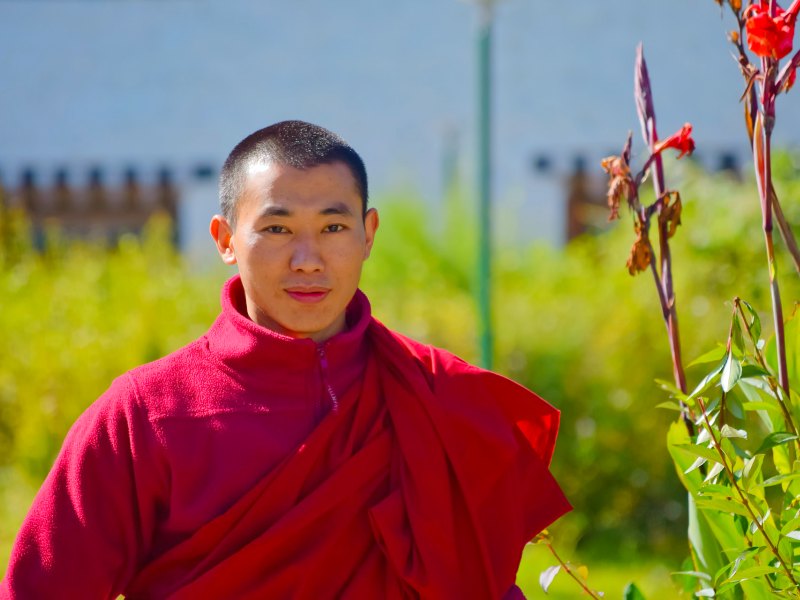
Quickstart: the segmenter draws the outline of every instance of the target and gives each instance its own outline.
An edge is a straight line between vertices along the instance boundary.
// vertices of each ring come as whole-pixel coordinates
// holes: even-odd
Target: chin
[[[288,336],[299,338],[309,338],[314,337],[327,330],[332,326],[332,322],[313,323],[306,321],[297,321],[288,326],[283,326]]]

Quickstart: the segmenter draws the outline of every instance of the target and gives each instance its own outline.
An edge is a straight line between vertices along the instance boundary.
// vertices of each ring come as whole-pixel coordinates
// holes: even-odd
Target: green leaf
[[[772,458],[775,468],[779,474],[788,474],[798,472],[797,465],[797,460],[792,466],[791,457],[788,450],[792,447],[787,444],[775,445],[771,450],[772,454]]]
[[[670,393],[671,396],[678,399],[686,399],[686,394],[680,391],[672,382],[665,380],[656,378],[655,381],[658,386],[662,389]]]
[[[740,353],[744,354],[745,350],[745,344],[740,322],[737,314],[735,314],[733,318],[732,327],[733,341],[736,347]]]
[[[674,447],[692,455],[704,458],[711,461],[718,463],[722,460],[718,453],[713,449],[693,444],[676,444]]]
[[[759,339],[761,334],[761,323],[757,313],[750,304],[742,300],[741,301],[745,308],[745,312],[749,315],[748,323],[754,341]]]
[[[720,373],[721,373],[727,362],[727,355],[718,363],[717,367],[705,376],[692,392],[689,394],[689,398],[693,398],[705,391],[713,382]]]
[[[797,435],[786,432],[773,432],[766,437],[758,449],[753,454],[759,454],[764,453],[773,448],[787,443],[788,442],[798,439]]]
[[[555,577],[559,572],[561,568],[560,564],[546,568],[539,576],[539,581],[540,585],[545,593],[547,593],[549,588],[553,581]]]
[[[749,378],[763,376],[769,376],[770,373],[757,365],[747,364],[742,367],[742,371],[741,378]]]
[[[774,600],[775,596],[774,591],[768,582],[762,578],[745,580],[728,585],[733,586],[740,586],[743,594],[738,598],[744,598],[747,600]],[[720,589],[721,593],[724,590]]]
[[[667,401],[657,404],[655,408],[660,408],[678,411],[681,412],[682,410],[678,402],[670,401]]]
[[[722,548],[731,549],[736,548],[741,542],[741,534],[731,518],[721,513],[699,510],[693,495],[689,495],[687,507],[689,519],[688,531],[690,543],[696,557],[698,566],[706,572],[716,572],[729,562]]]
[[[768,402],[746,402],[742,404],[742,408],[746,411],[752,411],[765,410],[774,412],[778,414],[782,414],[780,407]]]
[[[642,593],[634,583],[629,583],[624,590],[623,595],[623,600],[646,600],[644,595]]]
[[[724,470],[724,466],[720,463],[716,463],[709,471],[704,480],[706,482],[711,481],[716,478],[716,476]]]
[[[742,476],[745,490],[746,490],[752,487],[761,473],[761,469],[765,456],[760,454],[744,460],[744,467],[742,472]]]
[[[742,429],[736,429],[726,424],[721,428],[721,436],[728,438],[738,438],[747,439],[748,435],[746,430]]]
[[[698,457],[684,472],[685,474],[689,474],[706,463],[708,460],[702,457]]]
[[[711,435],[708,428],[703,427],[698,434],[695,443],[697,445],[705,444],[711,440]]]
[[[785,535],[789,532],[794,530],[800,528],[800,517],[796,517],[787,522],[780,530],[781,535]]]
[[[728,580],[732,582],[741,581],[758,577],[768,574],[777,573],[781,571],[781,569],[777,567],[763,566],[753,566],[740,571]]]
[[[729,394],[726,399],[726,405],[728,410],[731,415],[738,419],[744,419],[744,412],[742,406],[742,401],[738,394]],[[741,386],[741,379],[739,383]]]
[[[729,513],[741,515],[749,518],[750,514],[745,506],[736,500],[729,500],[717,498],[708,498],[701,496],[695,500],[699,509],[711,509],[725,513]]]
[[[780,484],[786,482],[795,480],[800,478],[800,473],[791,473],[787,474],[783,474],[772,477],[764,481],[755,487],[768,487]]]
[[[700,364],[704,364],[716,362],[719,362],[724,359],[725,353],[725,348],[721,346],[719,347],[707,352],[691,361],[686,367],[691,367]]]
[[[759,547],[751,547],[739,554],[739,555],[734,561],[731,568],[727,578],[723,581],[729,581],[737,572],[742,562],[748,558],[753,554],[758,552],[763,548]]]
[[[740,361],[734,357],[731,351],[727,356],[722,370],[721,379],[721,384],[723,391],[727,393],[734,387],[741,377],[742,373],[742,366]]]
[[[701,487],[700,492],[705,496],[717,496],[725,498],[731,498],[734,491],[732,488],[726,485],[718,484],[706,484]]]

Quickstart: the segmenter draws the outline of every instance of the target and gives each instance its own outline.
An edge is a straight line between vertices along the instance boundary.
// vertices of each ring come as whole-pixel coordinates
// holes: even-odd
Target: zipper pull
[[[324,345],[319,345],[317,348],[320,361],[323,385],[328,393],[331,404],[332,410],[334,413],[338,412],[339,406],[339,401],[328,379],[328,364],[326,354],[324,349]]]

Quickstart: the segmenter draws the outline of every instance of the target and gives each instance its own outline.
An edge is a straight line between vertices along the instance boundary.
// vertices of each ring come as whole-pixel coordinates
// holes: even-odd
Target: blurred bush
[[[496,329],[496,369],[528,386],[562,410],[562,430],[552,468],[577,510],[559,525],[562,539],[577,540],[582,555],[629,561],[638,553],[678,558],[685,554],[685,498],[665,447],[666,430],[676,414],[654,407],[667,398],[653,380],[671,380],[669,351],[652,280],[647,273],[632,279],[624,266],[633,236],[626,216],[603,233],[575,240],[565,248],[504,246],[500,230],[494,264],[494,309]],[[5,484],[37,486],[46,474],[70,424],[119,373],[169,352],[203,333],[217,315],[219,286],[230,273],[220,268],[190,269],[169,244],[169,225],[156,218],[142,238],[124,238],[113,248],[62,240],[53,232],[42,251],[34,251],[23,236],[3,240],[0,290],[0,499]],[[443,346],[471,361],[477,360],[474,290],[475,222],[467,194],[454,191],[438,211],[404,195],[379,198],[382,226],[362,281],[376,316],[389,326],[430,343]],[[769,300],[755,187],[728,177],[708,177],[682,161],[669,171],[680,174],[685,216],[673,244],[676,293],[685,358],[702,354],[725,336],[732,296],[736,293],[767,313]],[[783,199],[797,197],[796,169],[789,155],[778,158],[776,188]],[[3,559],[26,506],[11,514],[0,510]],[[782,277],[787,307],[800,291],[796,277]],[[790,222],[798,222],[800,208],[784,201]],[[698,375],[689,370],[690,387]],[[787,259],[779,267],[789,270]]]
[[[38,484],[48,471],[70,424],[108,386],[113,378],[136,365],[156,359],[203,333],[218,312],[218,285],[225,277],[220,271],[197,274],[188,270],[170,242],[170,227],[164,216],[152,220],[141,238],[126,236],[113,248],[61,239],[56,230],[48,233],[44,250],[38,253],[23,240],[7,245],[0,277],[1,310],[0,315],[0,453],[0,469],[13,467]]]

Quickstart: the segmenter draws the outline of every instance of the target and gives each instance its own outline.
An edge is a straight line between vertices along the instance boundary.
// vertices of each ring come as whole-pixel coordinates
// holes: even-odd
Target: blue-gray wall
[[[45,173],[63,163],[79,172],[95,162],[111,170],[133,164],[154,168],[165,162],[186,176],[197,163],[219,164],[236,141],[258,127],[287,117],[315,121],[341,133],[365,156],[375,191],[410,182],[432,201],[440,195],[446,132],[458,131],[461,172],[470,182],[474,149],[474,36],[477,10],[464,0],[8,0],[0,2],[0,169],[6,182],[14,179],[21,165],[32,164]],[[738,98],[743,84],[724,36],[729,24],[713,0],[506,0],[497,6],[495,34],[495,191],[506,201],[523,207],[520,228],[546,237],[561,226],[547,222],[561,214],[551,195],[558,189],[558,177],[577,154],[585,154],[592,169],[597,158],[620,146],[628,129],[639,132],[632,97],[633,60],[636,43],[643,40],[653,80],[661,134],[667,135],[688,120],[694,123],[699,152],[711,165],[720,151],[730,149],[747,154]],[[780,100],[777,139],[785,144],[796,140],[800,118],[796,91]],[[533,155],[552,155],[556,169],[549,177],[530,169]]]

